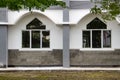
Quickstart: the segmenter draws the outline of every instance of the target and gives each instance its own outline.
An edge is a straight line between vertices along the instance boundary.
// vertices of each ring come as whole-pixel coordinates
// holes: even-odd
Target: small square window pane
[[[30,48],[30,32],[28,31],[22,31],[22,48]]]
[[[42,47],[45,48],[49,48],[50,46],[50,32],[48,31],[42,31]]]
[[[111,31],[109,30],[105,30],[107,31],[103,31],[103,47],[106,48],[110,48],[111,46]]]
[[[90,41],[91,43],[90,38],[90,31],[83,31],[83,48],[90,48]]]

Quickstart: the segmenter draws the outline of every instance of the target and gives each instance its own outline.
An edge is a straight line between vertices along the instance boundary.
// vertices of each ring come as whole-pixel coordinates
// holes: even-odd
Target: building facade
[[[120,47],[119,43],[120,39],[119,35],[120,33],[120,20],[119,16],[115,19],[117,20],[109,21],[105,22],[102,20],[100,15],[94,15],[90,13],[90,9],[95,5],[89,1],[91,0],[63,0],[67,3],[66,4],[68,7],[64,9],[60,7],[51,7],[44,12],[42,12],[38,10],[32,10],[32,12],[31,12],[27,10],[15,11],[11,11],[5,8],[1,8],[0,11],[0,66],[5,67],[26,67],[57,66],[70,67],[74,66],[81,67],[97,66],[101,67],[108,66],[113,67],[120,66]]]

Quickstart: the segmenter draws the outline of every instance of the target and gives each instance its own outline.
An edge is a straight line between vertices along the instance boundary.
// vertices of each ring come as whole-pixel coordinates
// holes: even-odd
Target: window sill
[[[37,48],[33,49],[27,48],[21,48],[23,49],[19,49],[19,51],[52,51],[52,49],[48,48],[36,49]]]
[[[116,49],[110,48],[94,48],[96,49],[90,48],[83,48],[79,50],[84,51],[114,51]]]

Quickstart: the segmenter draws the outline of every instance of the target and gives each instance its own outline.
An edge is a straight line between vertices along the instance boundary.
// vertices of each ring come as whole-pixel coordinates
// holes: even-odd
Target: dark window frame
[[[92,49],[97,48],[111,48],[111,44],[112,46],[111,42],[112,44],[111,39],[112,31],[107,29],[107,25],[98,18],[96,16],[96,18],[91,21],[91,22],[87,24],[86,29],[87,30],[82,30],[82,47],[84,48],[94,48]],[[104,42],[102,41],[105,41],[104,38],[104,31],[109,31],[110,33],[109,32],[110,38],[105,37],[107,38],[105,39],[109,39],[107,41],[109,41],[109,43],[106,43],[106,46],[104,46]],[[84,34],[85,36],[84,32],[86,31],[90,33],[90,35],[89,33],[90,39],[86,40],[86,41],[90,41],[90,43],[88,42],[90,44],[87,44],[87,42],[85,44],[85,39],[84,36],[85,38]],[[97,33],[93,33],[95,34],[92,33],[96,31],[100,31],[99,32],[100,35],[98,35]],[[99,43],[97,47],[97,41]],[[96,40],[100,40],[100,42],[98,41]],[[90,45],[88,46],[86,47],[86,45]],[[96,38],[99,37],[99,39]],[[93,38],[94,35],[94,40]]]
[[[26,30],[22,30],[22,44],[22,48],[38,49],[43,48],[50,48],[50,30],[46,30],[46,25],[44,25],[41,21],[36,18],[34,19],[30,22],[30,23],[26,25]],[[26,32],[24,31],[29,32],[29,47],[24,47],[23,45],[27,45],[23,42],[23,35],[25,37],[23,34],[23,32]],[[34,32],[38,32],[37,35],[39,36],[34,36],[33,33]],[[31,24],[35,26],[34,27],[30,27]],[[38,22],[37,26],[35,23]],[[38,26],[39,23],[41,25]],[[46,35],[45,33],[46,31],[47,33]],[[44,43],[43,41],[44,39]],[[44,32],[44,35],[43,33]],[[34,44],[35,43],[37,44]]]

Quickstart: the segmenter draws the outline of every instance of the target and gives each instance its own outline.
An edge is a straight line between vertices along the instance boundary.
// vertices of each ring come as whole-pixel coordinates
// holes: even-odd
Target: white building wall
[[[112,31],[112,47],[115,49],[120,49],[120,26],[117,21],[111,21],[113,22],[109,22],[108,25],[109,27]]]
[[[62,22],[63,17],[62,10],[48,10],[44,12],[37,11],[37,10],[32,12],[36,14],[25,14],[29,12],[24,10],[19,12],[15,12],[9,11],[8,14],[8,22],[13,25],[11,26],[9,26],[8,29],[8,49],[21,49],[21,30],[24,30],[26,28],[26,24],[27,24],[35,18],[37,17],[39,19],[45,24],[47,29],[51,31],[50,40],[51,40],[50,44],[50,48],[53,49],[62,49],[63,44],[62,40],[63,40],[62,36],[63,36],[62,30],[62,26],[55,25],[61,23],[61,25],[63,21]],[[71,27],[70,28],[70,49],[82,49],[82,30],[84,30],[86,29],[86,25],[96,17],[100,17],[96,15],[89,14],[90,10],[88,9],[81,10],[77,9],[76,9],[69,11],[70,18],[70,22],[68,23],[72,23]],[[110,49],[120,49],[120,36],[119,38],[120,30],[120,26],[118,22],[116,21],[110,21],[106,23],[108,27],[109,30],[112,30],[112,48]]]
[[[33,14],[31,13],[33,12],[45,15],[47,17],[50,19],[56,24],[63,22],[62,18],[63,20],[63,11],[61,10],[46,10],[43,12],[42,12],[39,10],[32,10],[32,12],[31,12],[27,10],[15,11],[10,11],[9,9],[8,14],[8,23],[12,25],[16,24],[19,20],[20,18],[24,17],[25,14],[29,13]],[[14,16],[13,17],[13,15],[14,15]],[[59,18],[58,19],[58,17],[59,17]]]
[[[69,18],[70,20],[69,21],[74,24],[78,24],[81,19],[85,16],[90,13],[90,10],[88,9],[71,9],[69,12]]]
[[[26,29],[26,25],[30,22],[35,18],[37,18],[41,21],[46,25],[46,30],[50,30],[50,49],[62,49],[62,27],[58,26],[56,26],[54,22],[53,22],[48,18],[45,16],[41,14],[35,13],[31,14],[29,14],[25,16],[18,21],[17,22],[15,25],[11,26],[8,27],[8,49],[21,49],[21,46],[22,42],[21,44],[22,40],[21,42],[22,38],[22,33],[21,31]],[[14,18],[15,18],[14,16],[16,16],[14,13],[13,20],[15,20]],[[11,16],[11,20],[12,22],[12,18]],[[18,17],[18,14],[17,15]]]
[[[82,30],[86,30],[86,25],[89,23],[96,17],[100,18],[100,16],[98,15],[88,14],[90,15],[87,15],[83,17],[79,20],[78,24],[74,25],[71,26],[70,35],[70,49],[79,49],[83,50],[82,45]],[[120,49],[120,35],[119,37],[120,31],[120,26],[118,22],[116,21],[108,21],[110,22],[106,22],[107,26],[107,30],[108,29],[112,31],[112,39],[111,37],[112,41],[111,43],[112,45],[111,49],[105,49],[106,50]],[[76,15],[74,12],[74,16],[78,16],[78,14],[76,11]],[[93,50],[95,49],[91,49],[89,50]],[[103,50],[104,50],[104,49],[100,49]]]
[[[82,47],[82,30],[86,29],[86,24],[90,22],[92,19],[90,19],[90,16],[86,16],[90,13],[90,10],[86,9],[82,10],[81,9],[77,9],[75,10],[71,10],[70,13],[70,21],[76,23],[76,24],[71,26],[70,31],[70,49],[81,49]],[[93,16],[92,18],[94,19]]]

